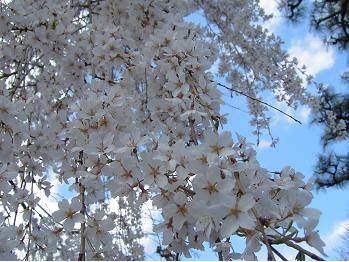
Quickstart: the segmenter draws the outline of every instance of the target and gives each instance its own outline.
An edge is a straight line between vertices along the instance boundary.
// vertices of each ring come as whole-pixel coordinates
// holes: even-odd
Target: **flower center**
[[[65,218],[70,218],[71,220],[74,214],[73,210],[69,209],[64,213]]]
[[[202,189],[209,190],[207,191],[211,194],[217,192],[218,192],[217,187],[216,188],[217,183],[212,183],[208,182],[208,185],[204,188]]]
[[[233,216],[238,217],[238,216],[241,211],[242,210],[240,210],[236,208],[230,208],[229,213],[229,215]]]

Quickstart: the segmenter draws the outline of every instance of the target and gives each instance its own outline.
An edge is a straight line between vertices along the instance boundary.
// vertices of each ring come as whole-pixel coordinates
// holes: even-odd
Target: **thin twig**
[[[33,207],[29,207],[29,205],[28,204],[28,208],[30,208],[30,212],[28,224],[29,228],[27,229],[29,230],[28,237],[28,241],[26,254],[25,259],[27,261],[29,261],[30,246],[32,233],[32,221],[33,211]],[[33,194],[34,176],[32,172],[31,175],[31,191],[30,195],[34,195]]]
[[[47,210],[38,203],[37,202],[37,206],[45,213],[52,219],[53,219],[55,223],[56,223],[62,226],[63,228],[63,224],[54,220],[53,217]]]
[[[256,218],[257,224],[260,229],[260,231],[262,234],[264,242],[267,248],[268,254],[268,261],[272,260],[274,261],[276,260],[273,254],[273,251],[270,244],[268,239],[265,233],[263,224],[261,223],[256,209],[253,207],[251,210],[255,217]],[[246,193],[246,192],[242,184],[241,183],[238,172],[234,172],[235,179],[240,191],[244,194]]]
[[[284,261],[288,261],[282,254],[271,245],[271,248],[275,254],[279,257]]]
[[[217,254],[218,252],[219,261],[224,261],[224,259],[222,251],[218,251]],[[221,241],[219,237],[216,241],[216,243],[220,243]]]
[[[323,258],[309,251],[294,243],[289,240],[285,240],[287,241],[278,241],[274,244],[286,244],[286,245],[295,249],[302,252],[303,253],[313,259],[319,261],[326,261]],[[275,239],[275,240],[279,238],[275,237],[277,236],[269,235],[271,237]]]
[[[256,101],[269,107],[274,109],[290,118],[296,122],[300,124],[302,124],[302,122],[290,115],[280,109],[273,106],[268,103],[244,93],[243,92],[232,88],[220,83],[218,83],[216,84],[227,89],[234,92],[244,96],[254,101]]]
[[[89,238],[86,237],[87,242],[92,252],[96,253],[96,251],[91,242]]]
[[[196,145],[198,145],[197,135],[195,129],[194,124],[195,120],[191,118],[193,117],[189,116],[188,118],[189,122],[190,132],[190,138],[192,142]]]
[[[290,247],[291,247],[300,251],[311,258],[316,260],[319,261],[324,261],[326,260],[317,255],[309,251],[294,243],[290,241],[286,241],[285,244]]]
[[[15,212],[14,217],[13,225],[15,226],[18,213],[18,210],[20,203],[17,203]],[[11,180],[7,181],[11,184],[15,192],[17,191],[17,187],[15,183]],[[22,190],[23,184],[25,188],[26,181],[22,179],[20,187]],[[26,208],[26,205],[22,202],[21,201],[21,205],[25,211]]]
[[[78,261],[84,261],[86,258],[86,254],[85,235],[85,228],[86,226],[84,220],[81,224],[80,237],[80,252],[78,257]],[[85,213],[85,190],[84,186],[83,186],[80,181],[80,201],[82,206],[80,212],[83,216]]]

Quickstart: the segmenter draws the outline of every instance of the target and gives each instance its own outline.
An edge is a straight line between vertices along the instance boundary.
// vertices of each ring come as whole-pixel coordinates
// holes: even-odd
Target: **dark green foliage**
[[[310,12],[312,26],[317,30],[323,33],[324,38],[327,43],[336,45],[341,48],[346,49],[349,42],[349,0],[316,0],[311,3]],[[280,7],[291,21],[298,21],[305,16],[309,1],[301,0],[282,0],[280,3]]]
[[[320,109],[313,117],[313,124],[324,124],[326,127],[324,134],[322,137],[322,141],[325,147],[332,142],[335,142],[339,140],[344,140],[349,138],[349,94],[339,94],[335,93],[332,89],[324,89],[320,97]],[[333,128],[329,122],[328,117],[328,112],[333,112],[334,122],[337,126],[340,121],[345,123],[345,127],[338,129]]]
[[[349,12],[348,0],[329,0],[325,1],[315,1],[313,5],[314,5],[314,9],[312,13],[312,22],[316,29],[323,30],[325,36],[328,43],[334,44],[345,49],[349,42],[349,31],[348,33],[349,26],[349,22],[348,18]]]
[[[328,154],[324,154],[320,156],[316,167],[315,174],[317,178],[316,182],[319,188],[322,188],[336,186],[341,187],[346,185],[349,181],[349,155],[339,155],[333,152]]]
[[[322,124],[325,128],[322,138],[322,142],[325,149],[331,144],[340,141],[348,142],[349,136],[349,95],[347,94],[343,95],[334,93],[331,89],[325,89],[320,97],[320,108],[313,117],[313,124]],[[345,154],[340,154],[334,152],[326,153],[319,156],[315,171],[316,183],[319,188],[325,188],[335,186],[341,187],[346,185],[349,181],[349,153]],[[342,127],[338,129],[338,123],[342,122]],[[331,118],[328,116],[329,112],[333,114]],[[332,119],[332,121],[328,120]]]
[[[335,186],[343,187],[349,182],[349,153],[340,154],[336,152],[327,153],[326,150],[330,144],[341,141],[348,144],[349,137],[349,94],[340,94],[336,93],[331,89],[322,89],[320,96],[320,105],[313,118],[313,124],[320,124],[324,126],[324,133],[322,137],[322,142],[324,146],[324,153],[320,155],[315,171],[315,175],[318,188],[325,188]],[[282,11],[291,21],[296,22],[303,18],[311,20],[311,25],[316,31],[321,33],[325,42],[345,51],[349,51],[349,0],[317,0],[313,1],[307,0],[281,0],[279,6]],[[342,77],[345,82],[349,85],[349,72],[346,72]],[[310,14],[310,18],[306,17]]]
[[[304,18],[306,11],[306,7],[302,0],[281,0],[279,4],[280,9],[282,9],[289,20],[293,22],[298,22],[303,18]]]

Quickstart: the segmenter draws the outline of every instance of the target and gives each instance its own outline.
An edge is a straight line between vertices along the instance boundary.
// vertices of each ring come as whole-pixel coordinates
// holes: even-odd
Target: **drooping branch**
[[[280,252],[271,245],[271,248],[274,253],[280,258],[284,261],[288,261]]]
[[[219,83],[216,83],[220,86],[223,87],[228,90],[239,94],[244,96],[252,100],[265,105],[281,113],[290,118],[296,122],[300,124],[302,124],[301,121],[300,121],[287,113],[278,108],[274,107],[276,106],[271,105],[268,103],[244,93],[244,92],[237,90],[231,87],[229,87],[223,84]]]
[[[267,237],[264,229],[264,225],[261,222],[256,209],[255,208],[251,208],[252,212],[256,219],[257,224],[259,229],[262,234],[263,238],[263,242],[264,242],[267,248],[268,254],[268,261],[274,261],[276,260],[274,256],[273,251],[271,247],[271,245]],[[239,174],[238,172],[234,172],[234,176],[238,185],[238,187],[243,194],[247,193],[246,192],[246,191],[240,180]]]
[[[78,261],[85,261],[86,259],[86,243],[85,230],[86,226],[84,220],[81,224],[80,233],[80,250],[78,258]],[[86,206],[85,205],[85,190],[84,186],[80,183],[79,185],[80,193],[80,201],[82,206],[81,207],[80,213],[83,215],[85,215],[85,210]]]
[[[294,243],[290,241],[286,241],[285,243],[286,245],[295,249],[303,253],[313,259],[319,261],[324,261],[326,260],[321,257],[309,251]]]

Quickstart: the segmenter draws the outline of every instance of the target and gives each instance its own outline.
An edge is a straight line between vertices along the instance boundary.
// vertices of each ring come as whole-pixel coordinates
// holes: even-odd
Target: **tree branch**
[[[276,260],[273,254],[273,251],[270,244],[268,239],[265,233],[263,224],[261,223],[257,212],[255,208],[251,208],[252,212],[254,215],[256,219],[258,227],[259,227],[260,231],[262,234],[264,242],[267,248],[268,254],[268,261],[273,260],[271,261],[275,261]],[[239,178],[239,174],[238,172],[234,172],[234,174],[238,187],[243,194],[247,193],[246,192]]]
[[[290,118],[296,122],[300,124],[303,124],[299,120],[288,114],[280,109],[277,108],[269,104],[268,103],[261,100],[248,95],[240,91],[239,91],[227,86],[220,83],[217,83],[217,85],[225,88],[230,91],[232,91],[239,94],[244,96],[252,100],[256,101],[269,107],[274,109]]]
[[[85,234],[85,226],[86,228],[85,222],[82,222],[81,224],[80,237],[80,252],[78,257],[78,261],[84,261],[86,258],[86,253]],[[80,201],[82,205],[80,212],[81,213],[84,215],[85,213],[85,195],[84,197],[85,190],[84,186],[80,183],[79,188],[80,186]]]
[[[276,255],[284,261],[288,261],[282,254],[271,245],[271,248]]]
[[[290,241],[286,241],[285,244],[288,246],[298,250],[299,251],[300,251],[311,258],[316,260],[319,261],[325,261],[325,259],[321,258],[321,257],[309,251],[308,251],[300,246]]]

